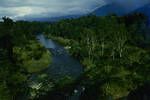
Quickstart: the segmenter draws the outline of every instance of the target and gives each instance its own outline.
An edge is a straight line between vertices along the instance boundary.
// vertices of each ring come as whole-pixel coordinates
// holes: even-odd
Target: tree
[[[7,17],[3,17],[2,20],[3,18],[2,28],[1,32],[2,30],[1,34],[2,32],[0,39],[0,48],[1,48],[7,51],[7,55],[10,61],[10,62],[14,63],[13,54],[13,45],[12,38],[12,34],[13,20],[11,20],[11,19]]]

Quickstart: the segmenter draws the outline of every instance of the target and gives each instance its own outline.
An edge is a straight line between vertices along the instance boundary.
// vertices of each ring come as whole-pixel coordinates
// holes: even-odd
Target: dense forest
[[[46,37],[51,39],[64,46],[71,56],[77,59],[82,64],[84,68],[84,72],[79,79],[76,80],[75,83],[70,82],[70,87],[77,83],[85,86],[85,91],[80,97],[81,100],[110,100],[110,98],[115,100],[120,99],[125,97],[128,100],[144,100],[143,98],[147,98],[145,100],[149,100],[148,96],[150,89],[150,74],[149,76],[150,68],[150,29],[147,23],[147,18],[142,14],[136,13],[130,15],[124,16],[120,16],[112,15],[100,17],[92,15],[82,17],[75,19],[66,19],[56,22],[36,22],[18,21],[14,21],[7,17],[3,17],[3,22],[0,23],[0,100],[23,100],[20,98],[34,99],[38,99],[40,95],[44,92],[44,96],[52,91],[60,90],[65,92],[68,87],[64,85],[66,80],[60,82],[59,85],[54,83],[53,80],[49,79],[48,77],[43,75],[39,75],[38,81],[49,80],[49,84],[44,86],[40,90],[36,90],[28,84],[32,75],[35,74],[39,74],[42,70],[46,69],[51,62],[51,53],[42,46],[36,39],[36,35],[39,33],[43,33]]]
[[[29,87],[28,83],[29,83],[31,75],[34,73],[37,73],[46,68],[50,63],[51,57],[49,52],[42,46],[37,41],[34,34],[31,33],[35,33],[35,27],[34,23],[29,23],[21,21],[22,22],[13,22],[13,20],[9,19],[11,18],[3,17],[3,22],[0,23],[0,70],[0,100],[20,100],[20,96],[21,97],[28,95],[30,91],[32,91]]]
[[[131,15],[120,17],[114,15],[102,17],[92,16],[88,16],[82,17],[78,19],[63,20],[59,22],[47,26],[45,33],[48,37],[56,41],[65,46],[70,46],[71,48],[69,50],[70,54],[80,60],[80,61],[84,67],[85,71],[82,82],[87,86],[87,90],[85,94],[83,94],[83,100],[99,100],[103,98],[106,99],[105,97],[112,96],[112,98],[116,99],[127,96],[130,92],[141,86],[145,84],[149,84],[150,80],[149,72],[150,70],[150,45],[149,47],[150,41],[148,36],[149,34],[149,28],[147,24],[147,18],[141,14],[136,13]],[[138,97],[130,100],[142,100],[142,98]]]

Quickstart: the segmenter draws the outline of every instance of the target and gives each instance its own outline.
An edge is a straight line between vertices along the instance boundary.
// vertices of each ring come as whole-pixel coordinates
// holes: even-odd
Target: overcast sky
[[[121,5],[126,9],[134,9],[144,5],[148,3],[150,3],[150,0],[0,0],[0,17],[4,16],[8,16],[15,19],[19,18],[23,18],[27,17],[30,18],[50,17],[54,17],[67,15],[78,14],[84,14],[92,11],[97,8],[107,4],[112,3],[112,2],[117,3]]]

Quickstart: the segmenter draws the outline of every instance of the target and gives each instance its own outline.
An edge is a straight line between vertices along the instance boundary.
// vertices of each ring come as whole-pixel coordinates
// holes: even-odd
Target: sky
[[[33,18],[56,17],[68,15],[85,14],[91,12],[96,9],[102,6],[112,3],[112,2],[118,4],[122,6],[126,9],[135,9],[140,7],[146,4],[150,3],[150,0],[0,0],[0,17],[5,16],[11,17],[11,18],[15,19],[32,18]]]

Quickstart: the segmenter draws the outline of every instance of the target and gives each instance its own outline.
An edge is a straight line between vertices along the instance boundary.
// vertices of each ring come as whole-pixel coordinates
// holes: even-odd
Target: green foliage
[[[0,83],[0,99],[3,100],[11,100],[11,99],[8,87],[7,87],[6,83]]]
[[[16,47],[14,48],[14,52],[19,59],[18,60],[18,61],[23,63],[20,63],[20,66],[22,66],[30,73],[40,72],[41,71],[47,68],[49,65],[51,61],[51,56],[50,52],[44,49],[43,48],[40,44],[34,41],[30,41],[29,45],[25,45],[27,46],[23,48]]]
[[[62,88],[63,88],[68,85],[72,84],[74,81],[75,80],[71,77],[69,76],[65,76],[60,79],[56,81],[57,85],[56,83],[57,87]]]
[[[29,88],[30,86],[30,93],[29,96],[30,94],[30,99],[33,100],[39,98],[39,96],[45,95],[47,92],[52,91],[55,85],[52,81],[47,74],[38,74],[37,78],[35,78],[37,79],[33,81],[33,80],[30,81],[29,84],[30,82]]]
[[[87,77],[89,81],[85,82],[83,79],[83,83],[96,85],[100,83],[99,88],[103,93],[104,95],[111,96],[116,99],[125,96],[127,96],[129,92],[133,90],[137,87],[148,81],[149,81],[148,76],[146,78],[146,74],[148,74],[149,66],[148,61],[150,61],[149,57],[149,51],[144,46],[146,41],[144,39],[145,32],[147,28],[145,22],[144,16],[140,14],[134,14],[136,15],[123,16],[125,17],[109,16],[100,17],[94,16],[90,16],[82,17],[77,19],[65,20],[48,25],[46,35],[51,38],[55,37],[56,41],[63,41],[67,40],[67,42],[62,44],[65,46],[70,46],[69,52],[75,57],[80,60],[84,67],[85,71],[85,77]],[[135,18],[139,20],[133,20],[132,22],[128,22]],[[142,46],[138,44],[143,44]],[[60,39],[61,36],[61,40]]]
[[[150,70],[150,46],[146,44],[150,40],[145,40],[148,29],[145,23],[145,17],[139,13],[131,15],[120,17],[112,15],[108,16],[99,17],[95,16],[86,16],[76,19],[60,20],[62,21],[52,23],[40,22],[30,22],[20,21],[14,22],[10,19],[6,17],[3,18],[4,22],[0,23],[0,61],[0,80],[2,80],[0,83],[0,99],[5,100],[9,100],[12,96],[16,96],[21,93],[25,93],[24,83],[27,83],[27,77],[31,75],[28,73],[34,73],[39,72],[47,67],[51,61],[51,54],[35,41],[35,34],[44,31],[44,34],[61,44],[64,45],[71,55],[78,59],[84,67],[85,71],[84,76],[86,79],[81,80],[86,86],[97,87],[98,91],[102,91],[101,95],[97,95],[100,97],[105,96],[111,96],[115,99],[125,96],[131,91],[145,83],[150,82],[149,74]],[[58,86],[63,87],[73,82],[72,78],[66,77],[59,81]],[[47,81],[43,86],[43,82],[41,90],[38,90],[38,95],[48,87],[55,86],[51,82],[48,86]],[[42,76],[38,78],[40,82],[48,77]],[[33,90],[33,95],[36,95],[37,90]],[[18,89],[22,87],[22,91]],[[23,74],[27,72],[27,75]]]
[[[50,38],[55,41],[56,41],[61,45],[66,46],[70,44],[70,40],[69,39],[65,39],[61,37],[48,36],[50,37],[47,38]]]
[[[37,72],[38,72],[46,68],[47,68],[51,61],[51,57],[49,52],[42,47],[35,39],[35,32],[40,32],[41,27],[42,28],[39,24],[39,23],[32,22],[32,23],[23,21],[15,22],[9,18],[7,17],[3,17],[3,22],[0,22],[0,100],[13,100],[13,99],[17,100],[28,95],[29,93],[28,80],[31,75],[30,73]]]

